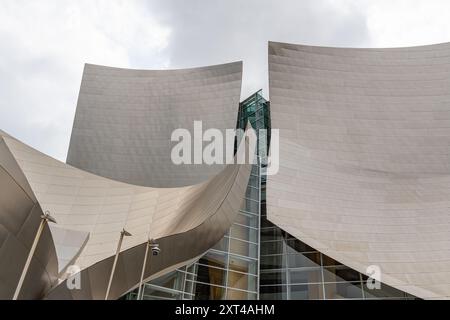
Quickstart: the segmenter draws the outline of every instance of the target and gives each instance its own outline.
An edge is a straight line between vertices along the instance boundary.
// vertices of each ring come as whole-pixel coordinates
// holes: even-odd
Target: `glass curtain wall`
[[[260,299],[304,299],[308,300],[315,299],[414,299],[415,297],[383,284],[380,289],[370,289],[366,284],[369,277],[356,271],[317,251],[270,223],[262,212],[261,245]]]

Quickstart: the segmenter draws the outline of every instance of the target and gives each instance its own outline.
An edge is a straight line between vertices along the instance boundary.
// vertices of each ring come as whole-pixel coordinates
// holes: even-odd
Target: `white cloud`
[[[446,0],[374,0],[368,1],[363,1],[367,14],[367,23],[371,35],[372,41],[371,45],[377,47],[408,46],[430,44],[450,41],[450,1]]]

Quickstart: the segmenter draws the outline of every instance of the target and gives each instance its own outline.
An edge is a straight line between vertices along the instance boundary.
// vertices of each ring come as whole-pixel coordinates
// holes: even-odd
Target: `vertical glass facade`
[[[262,215],[261,237],[260,282],[260,299],[383,299],[413,299],[414,297],[396,289],[382,284],[380,289],[369,289],[366,284],[368,277],[315,250],[272,224]]]
[[[253,166],[243,205],[234,222],[224,237],[196,262],[144,284],[141,299],[230,300],[289,299],[414,299],[414,297],[396,289],[382,284],[380,289],[371,290],[366,286],[367,276],[347,267],[315,250],[282,230],[267,220],[266,209],[266,178],[265,171],[270,140],[270,103],[262,97],[261,90],[240,103],[237,128],[244,129],[249,121],[256,130],[258,141],[258,164]],[[137,289],[125,296],[125,299],[137,299]]]

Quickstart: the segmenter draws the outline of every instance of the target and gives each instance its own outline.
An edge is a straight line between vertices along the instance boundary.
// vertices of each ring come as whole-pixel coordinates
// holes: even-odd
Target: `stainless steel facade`
[[[136,185],[155,187],[177,187],[191,185],[202,182],[215,175],[223,169],[223,165],[187,164],[175,165],[171,159],[171,150],[178,142],[170,140],[174,130],[181,128],[188,129],[194,139],[194,121],[201,121],[203,131],[212,128],[222,131],[234,128],[239,104],[242,76],[242,61],[220,65],[180,70],[132,70],[107,67],[87,64],[84,70],[68,154],[67,163],[81,169],[101,176]]]
[[[34,236],[38,229],[43,211],[19,165],[4,140],[5,133],[0,130],[0,248],[0,299],[12,299],[33,242]],[[56,251],[48,225],[45,225],[42,235],[23,285],[18,299],[39,299],[48,291],[57,279],[58,272]]]
[[[450,217],[448,213],[450,194],[450,69],[450,43],[408,48],[376,49],[333,48],[276,43],[269,43],[269,73],[272,126],[280,129],[280,169],[277,175],[269,176],[267,186],[268,220],[311,247],[361,273],[376,265],[380,269],[382,282],[397,289],[421,298],[432,299],[446,299],[450,297]]]

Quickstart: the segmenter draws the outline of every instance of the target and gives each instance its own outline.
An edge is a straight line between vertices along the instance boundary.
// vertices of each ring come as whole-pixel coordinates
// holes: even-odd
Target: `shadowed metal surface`
[[[450,43],[410,48],[365,49],[316,47],[270,42],[269,47],[269,73],[272,127],[280,129],[280,172],[268,178],[268,219],[307,244],[363,274],[369,265],[378,265],[382,272],[382,282],[421,298],[440,299],[450,297],[450,171]]]
[[[58,258],[58,269],[60,274],[65,272],[69,267],[75,263],[75,261],[84,248],[89,238],[89,232],[61,228],[57,226],[53,225],[49,225],[54,244],[55,244],[56,254]]]
[[[194,121],[202,121],[203,131],[212,128],[222,131],[235,128],[240,95],[242,74],[242,62],[235,62],[220,65],[178,70],[136,70],[107,67],[87,64],[84,71],[67,160],[68,164],[101,176],[136,185],[156,187],[177,187],[191,185],[205,181],[223,169],[223,165],[188,164],[176,165],[171,161],[171,150],[178,142],[171,142],[171,134],[175,129],[185,128],[193,135]]]
[[[0,129],[0,262],[0,299],[12,299],[41,220],[42,210],[34,194],[21,170],[3,139],[3,133]],[[46,224],[42,234],[23,284],[19,299],[38,299],[43,297],[57,278],[58,266],[55,249],[49,228]]]
[[[3,136],[4,140],[18,164],[41,206],[52,213],[60,227],[78,231],[89,232],[89,238],[75,262],[81,269],[82,290],[68,290],[64,281],[47,295],[47,299],[104,299],[107,284],[120,231],[124,228],[134,236],[124,238],[109,298],[113,299],[119,297],[137,285],[142,266],[146,241],[150,238],[157,240],[162,250],[161,254],[155,258],[149,257],[145,279],[163,270],[168,271],[174,269],[181,263],[196,257],[214,245],[224,234],[231,224],[241,205],[250,174],[251,165],[228,165],[216,176],[201,184],[180,188],[155,188],[135,186],[94,175],[55,160],[8,136]],[[240,151],[244,147],[245,143],[241,143]]]

